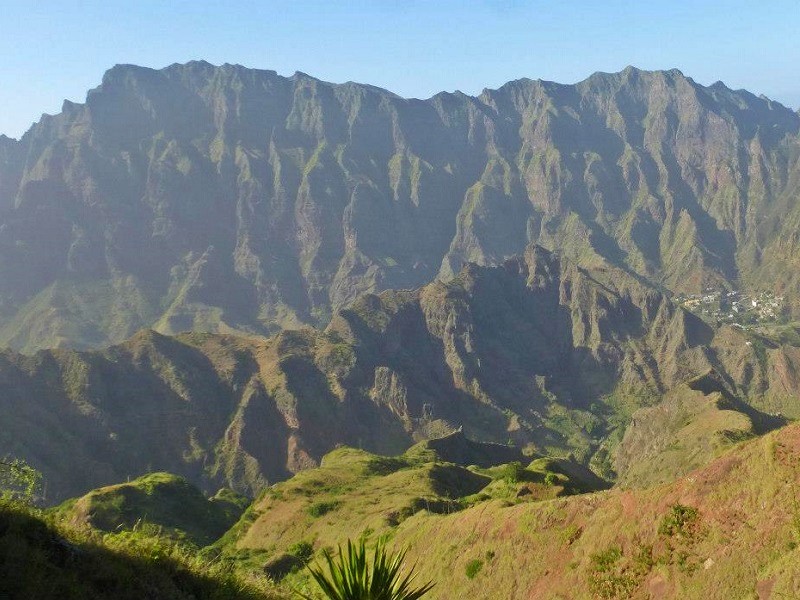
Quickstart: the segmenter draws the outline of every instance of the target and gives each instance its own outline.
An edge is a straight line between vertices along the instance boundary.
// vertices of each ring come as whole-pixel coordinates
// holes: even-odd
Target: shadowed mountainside
[[[290,593],[276,593],[267,581],[240,578],[224,565],[214,564],[181,547],[153,535],[123,533],[103,536],[89,530],[59,523],[37,511],[0,501],[0,597],[22,600],[139,600],[146,598],[181,600],[285,600],[291,597]]]
[[[398,454],[416,442],[460,429],[473,439],[514,445],[544,454],[574,457],[609,478],[632,467],[629,457],[642,437],[631,433],[614,453],[635,411],[658,403],[670,391],[686,384],[697,395],[723,394],[729,408],[741,416],[731,427],[719,426],[722,437],[729,428],[747,436],[784,422],[770,413],[797,416],[799,349],[767,342],[734,328],[713,329],[632,276],[612,266],[587,270],[533,245],[525,255],[495,267],[466,266],[450,283],[436,282],[414,291],[390,291],[364,296],[337,314],[326,330],[285,331],[271,338],[193,333],[171,338],[146,330],[123,344],[100,351],[50,350],[27,356],[8,351],[0,354],[0,442],[4,451],[25,459],[44,472],[49,502],[155,470],[180,474],[211,494],[224,485],[249,495],[319,461],[324,454],[341,443],[382,454]],[[657,452],[648,450],[641,455],[658,459]]]

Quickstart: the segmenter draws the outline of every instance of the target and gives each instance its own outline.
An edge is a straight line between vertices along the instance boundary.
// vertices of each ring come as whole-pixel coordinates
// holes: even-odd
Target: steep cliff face
[[[61,114],[44,118],[18,142],[0,138],[0,341],[24,351],[60,345],[90,347],[123,340],[144,325],[165,333],[185,330],[271,332],[279,326],[327,323],[332,313],[364,292],[422,286],[438,276],[449,280],[468,261],[483,265],[499,264],[534,241],[589,266],[610,262],[677,291],[695,291],[710,284],[797,288],[793,275],[775,278],[778,266],[796,260],[798,176],[798,115],[780,105],[721,85],[702,87],[676,71],[646,72],[630,68],[618,74],[597,74],[574,86],[522,79],[474,97],[443,93],[426,100],[409,100],[367,85],[326,83],[300,73],[286,79],[273,72],[195,62],[158,71],[132,66],[114,66],[83,104],[66,103]]]
[[[13,201],[18,188],[23,166],[22,144],[3,135],[0,135],[0,214],[4,214],[13,207]]]
[[[435,282],[416,290],[364,295],[334,316],[327,330],[286,331],[270,338],[193,333],[171,338],[146,330],[123,344],[101,351],[48,350],[29,357],[9,351],[0,356],[0,447],[44,470],[51,501],[154,470],[176,472],[211,492],[224,485],[248,493],[317,463],[324,454],[342,443],[384,454],[399,453],[417,441],[463,429],[469,437],[560,455],[570,454],[608,475],[633,468],[639,429],[627,436],[616,464],[613,453],[635,410],[657,404],[665,394],[689,380],[702,394],[723,393],[741,418],[766,428],[776,425],[763,414],[779,407],[786,415],[795,416],[800,356],[795,348],[748,345],[749,335],[729,328],[716,331],[670,302],[665,296],[613,266],[587,270],[534,245],[524,255],[496,267],[467,266],[448,283]],[[713,380],[713,391],[700,383]]]

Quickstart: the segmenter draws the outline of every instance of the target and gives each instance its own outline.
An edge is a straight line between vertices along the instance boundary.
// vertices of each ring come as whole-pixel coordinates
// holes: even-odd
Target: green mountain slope
[[[210,499],[205,498],[199,490],[180,477],[165,473],[152,473],[129,482],[96,489],[77,499],[68,501],[55,509],[59,519],[64,520],[75,526],[88,526],[101,531],[110,532],[135,529],[142,527],[156,527],[160,533],[201,546],[209,544],[221,537],[239,518],[250,503],[248,499],[228,490],[222,490]]]
[[[771,598],[794,597],[800,592],[800,537],[796,481],[800,473],[800,426],[793,424],[758,438],[735,444],[716,458],[669,483],[634,489],[601,489],[589,473],[570,461],[536,458],[527,467],[514,463],[482,468],[446,462],[432,448],[419,446],[398,457],[384,457],[351,448],[338,448],[324,457],[321,465],[267,489],[225,536],[202,553],[230,565],[243,578],[266,574],[274,580],[276,594],[315,589],[302,565],[320,558],[324,550],[349,539],[364,538],[371,544],[383,537],[394,549],[406,548],[421,578],[437,583],[429,598],[501,598],[574,599]],[[465,442],[457,436],[444,441],[447,447]],[[467,441],[478,451],[482,445]]]
[[[386,457],[343,446],[325,455],[319,467],[306,470],[268,488],[247,509],[238,521],[220,505],[219,495],[208,500],[179,477],[163,473],[152,474],[129,483],[95,489],[79,499],[69,500],[49,513],[64,526],[118,534],[143,532],[153,537],[199,544],[215,541],[213,545],[202,549],[201,555],[232,564],[241,574],[264,572],[276,581],[292,575],[284,584],[307,584],[308,578],[301,568],[313,555],[348,538],[391,535],[400,523],[418,513],[450,514],[497,499],[510,503],[534,502],[607,488],[609,484],[572,460],[523,456],[518,450],[500,445],[475,442],[458,432],[445,437],[419,443],[400,456]],[[220,539],[221,529],[228,529]]]
[[[800,591],[799,532],[797,528],[797,482],[800,451],[800,427],[794,425],[738,445],[672,483],[635,490],[616,489],[573,496],[536,498],[514,494],[492,498],[488,492],[503,479],[492,482],[471,502],[452,512],[430,508],[415,511],[400,521],[376,527],[368,516],[381,510],[373,495],[385,503],[404,494],[382,495],[382,482],[367,478],[338,492],[343,501],[328,514],[312,519],[295,514],[328,492],[312,482],[326,475],[325,466],[277,486],[254,505],[254,517],[239,524],[228,541],[236,540],[240,568],[249,569],[264,563],[264,559],[303,538],[321,548],[333,540],[365,534],[372,539],[384,533],[395,548],[406,548],[422,579],[437,582],[430,598],[588,598],[794,598]],[[285,584],[302,585],[302,574],[290,576]]]
[[[416,561],[421,578],[439,581],[430,598],[657,598],[788,598],[800,595],[800,532],[797,528],[797,482],[800,451],[800,429],[795,424],[740,446],[676,482],[643,490],[615,490],[536,503],[506,506],[499,502],[482,504],[452,515],[433,515],[420,513],[401,523],[392,541],[398,547],[410,547],[409,560]],[[468,569],[469,564],[476,561],[481,566]]]
[[[177,600],[277,600],[292,597],[287,593],[277,593],[264,578],[242,577],[236,575],[223,565],[200,558],[172,543],[157,537],[126,532],[102,536],[94,532],[56,522],[36,511],[3,502],[0,506],[0,597],[18,600],[139,600],[146,598]]]
[[[266,333],[301,324],[320,324],[363,292],[416,287],[457,274],[466,261],[495,266],[533,242],[562,253],[588,268],[607,261],[675,291],[698,292],[710,285],[772,290],[787,294],[789,304],[797,305],[798,199],[800,192],[800,115],[776,103],[717,83],[705,88],[676,70],[650,72],[629,68],[617,74],[598,73],[575,85],[521,79],[473,97],[445,92],[426,100],[405,99],[375,87],[350,83],[335,86],[301,73],[286,78],[272,72],[194,62],[157,71],[123,64],[109,70],[83,104],[66,102],[60,115],[45,116],[18,141],[0,138],[0,342],[25,351],[55,347],[98,347],[122,341],[144,326],[166,334],[189,330]]]

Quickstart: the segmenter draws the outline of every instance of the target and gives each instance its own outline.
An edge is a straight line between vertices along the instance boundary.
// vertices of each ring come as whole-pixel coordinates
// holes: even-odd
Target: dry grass
[[[759,590],[771,589],[772,598],[800,598],[800,519],[798,479],[800,475],[800,426],[792,426],[740,447],[674,483],[645,490],[630,491],[616,490],[537,503],[509,506],[497,501],[482,504],[453,515],[417,514],[400,525],[393,541],[399,547],[411,547],[409,558],[419,560],[420,576],[440,582],[430,598],[593,598],[597,597],[668,598],[756,598]],[[696,527],[685,533],[670,534],[658,529],[677,504],[697,509]],[[481,558],[485,565],[473,579],[464,575],[467,564]],[[607,582],[615,578],[604,596],[594,581]],[[605,560],[610,565],[604,573],[599,566]]]

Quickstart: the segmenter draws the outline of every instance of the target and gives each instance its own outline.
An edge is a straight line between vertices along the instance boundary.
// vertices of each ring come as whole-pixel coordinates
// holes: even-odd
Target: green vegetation
[[[691,573],[697,566],[691,551],[691,541],[697,531],[699,514],[696,508],[680,504],[673,504],[660,521],[657,534],[668,540],[660,545],[656,552],[652,544],[646,544],[637,539],[633,540],[626,553],[619,544],[612,546],[602,551],[591,554],[588,576],[592,591],[600,598],[617,599],[629,598],[657,563],[676,566],[681,572]]]
[[[511,484],[519,483],[525,476],[525,470],[520,462],[515,461],[505,465],[502,470],[500,476],[506,483]]]
[[[61,518],[72,523],[88,525],[100,531],[115,532],[146,527],[155,528],[163,535],[202,546],[212,543],[225,533],[240,517],[249,503],[247,499],[229,490],[222,490],[209,500],[183,478],[167,473],[152,473],[129,482],[97,489],[78,499],[68,501],[55,509],[56,514]]]
[[[286,597],[277,592],[265,579],[237,574],[226,564],[200,557],[195,549],[167,539],[138,531],[115,534],[103,534],[83,528],[74,528],[36,510],[2,500],[0,504],[0,597],[24,600],[139,600],[143,598],[160,598],[178,600],[275,600]]]
[[[308,562],[314,553],[313,544],[307,541],[301,541],[288,547],[288,552],[303,562]]]
[[[479,559],[472,559],[466,564],[465,569],[465,573],[468,579],[474,579],[482,569],[484,565],[483,560]]]
[[[283,587],[310,593],[312,583],[302,567],[314,554],[335,546],[343,539],[390,539],[410,523],[429,517],[445,517],[489,505],[496,499],[507,505],[531,504],[581,491],[605,487],[605,483],[577,463],[563,459],[535,458],[527,468],[519,460],[493,465],[498,458],[522,456],[515,448],[474,442],[459,433],[419,444],[401,456],[385,457],[346,447],[332,451],[324,457],[319,468],[302,471],[287,481],[271,486],[247,511],[240,522],[214,546],[214,554],[244,570],[262,570]],[[497,559],[494,551],[481,551],[481,565],[469,569],[483,568]],[[444,458],[479,461],[493,466],[464,466],[448,461]]]
[[[375,456],[366,463],[365,468],[365,473],[371,475],[388,475],[404,468],[411,466],[411,461],[403,457],[393,457]]]
[[[327,552],[323,555],[327,569],[319,565],[309,567],[310,573],[329,600],[418,600],[433,588],[433,584],[429,582],[417,587],[413,586],[416,576],[412,566],[404,576],[403,571],[404,552],[392,554],[387,551],[383,543],[377,543],[369,558],[364,539],[354,543],[348,540],[345,550],[340,546],[336,557]],[[301,594],[302,597],[312,600],[312,597]]]
[[[698,515],[698,511],[696,508],[675,503],[664,517],[659,525],[658,530],[659,534],[672,537],[675,536],[687,537],[693,534],[697,525]]]
[[[134,526],[111,532],[73,524],[77,500],[45,514],[17,505],[11,521],[26,513],[53,533],[32,535],[33,539],[81,548],[65,560],[53,549],[39,555],[42,560],[58,562],[56,572],[40,564],[37,568],[63,578],[58,569],[73,569],[74,581],[54,588],[68,598],[88,594],[96,580],[73,561],[98,556],[108,563],[97,575],[111,579],[113,587],[134,577],[154,577],[174,591],[173,597],[249,598],[254,592],[277,598],[294,590],[308,599],[332,592],[318,581],[322,576],[334,589],[348,579],[363,583],[375,567],[369,540],[379,538],[391,564],[393,555],[386,548],[407,548],[421,579],[439,582],[429,597],[478,597],[488,584],[499,597],[512,597],[532,585],[545,597],[635,598],[654,577],[667,582],[687,598],[700,598],[704,589],[739,597],[750,581],[734,575],[743,564],[746,571],[775,569],[778,589],[791,589],[800,576],[789,556],[796,551],[796,500],[783,479],[795,471],[800,444],[797,425],[744,444],[684,481],[651,489],[559,497],[581,480],[578,462],[537,457],[525,468],[518,462],[468,469],[416,450],[411,456],[383,457],[344,447],[326,456],[321,467],[304,472],[267,490],[219,542],[201,550],[168,528],[137,519]],[[746,521],[705,519],[705,513],[728,515],[734,506],[765,506]],[[162,473],[130,483],[154,490],[177,479]],[[309,507],[319,503],[337,506],[318,518],[309,513]],[[13,545],[28,534],[18,526],[6,542]],[[337,539],[358,539],[359,543],[333,551]],[[241,508],[243,501],[227,492],[216,495]],[[111,505],[111,485],[95,494]],[[153,496],[150,501],[169,505],[168,496]],[[45,585],[35,571],[31,586]],[[681,497],[687,493],[697,498],[690,506]],[[116,505],[116,514],[136,515]],[[153,507],[142,502],[134,506],[153,511]],[[722,543],[732,552],[718,553]],[[303,568],[318,558],[312,570]],[[132,593],[142,591],[134,582]]]
[[[308,510],[309,515],[316,518],[320,517],[337,508],[341,503],[337,501],[334,500],[330,501],[324,501],[316,502],[310,505],[307,510]]]
[[[616,599],[646,597],[656,588],[662,598],[692,599],[753,597],[753,587],[767,580],[788,597],[795,597],[800,585],[800,564],[795,529],[794,490],[785,483],[795,477],[800,451],[800,427],[794,425],[730,449],[717,459],[677,482],[644,489],[622,490],[618,489],[539,502],[508,503],[489,499],[449,516],[418,514],[399,526],[392,543],[409,548],[411,556],[419,561],[420,576],[437,580],[448,593],[432,597],[483,597],[488,582],[495,597],[590,598]],[[493,558],[473,580],[466,576],[468,562],[483,559],[491,549]],[[430,555],[437,557],[435,563],[423,560]]]
[[[319,468],[302,471],[287,481],[269,488],[247,511],[240,522],[215,545],[221,556],[240,564],[254,564],[254,552],[261,552],[259,560],[275,561],[283,554],[299,556],[293,545],[303,539],[317,548],[334,547],[343,539],[357,539],[368,533],[380,536],[391,532],[407,519],[420,512],[447,514],[460,510],[478,498],[476,494],[493,480],[488,476],[473,472],[460,465],[435,460],[423,461],[417,452],[411,456],[385,457],[350,448],[340,448],[325,455]],[[292,568],[284,569],[281,562],[276,572],[281,580],[292,572]],[[274,527],[275,522],[283,523],[281,527]]]
[[[632,558],[624,557],[622,549],[617,545],[590,556],[591,563],[589,571],[589,581],[591,590],[598,598],[618,599],[629,598],[652,568],[654,564],[651,546],[638,545],[635,549]]]
[[[32,504],[37,494],[40,490],[42,477],[41,473],[34,469],[23,460],[7,457],[0,460],[0,501],[20,502],[24,504]]]

